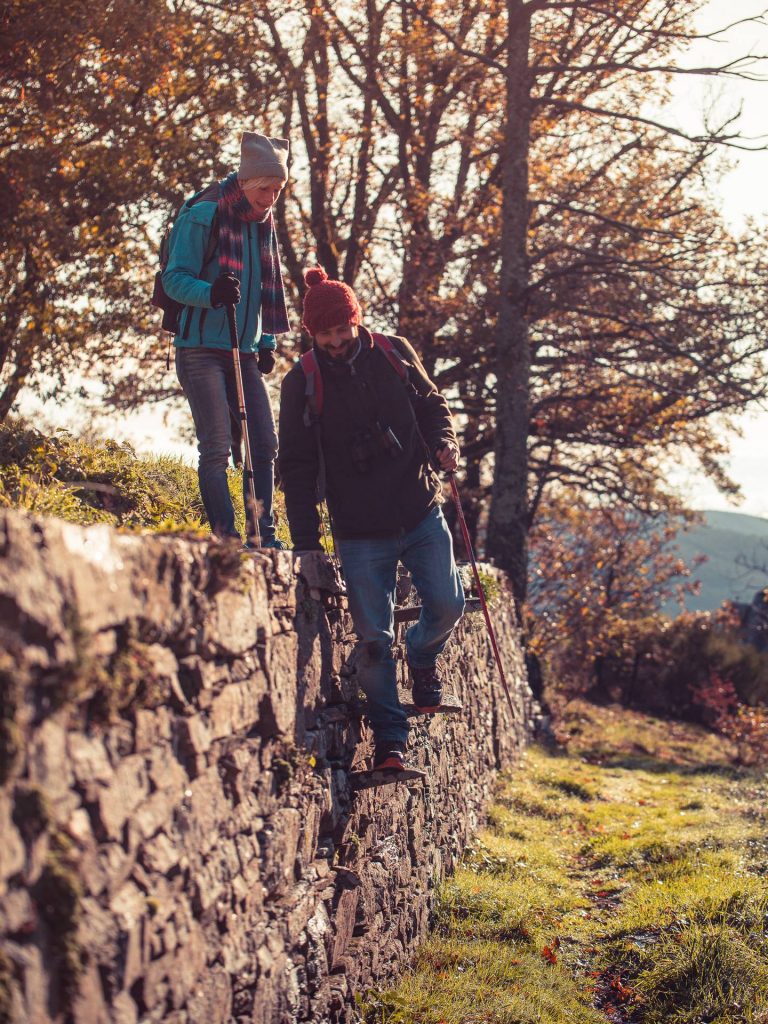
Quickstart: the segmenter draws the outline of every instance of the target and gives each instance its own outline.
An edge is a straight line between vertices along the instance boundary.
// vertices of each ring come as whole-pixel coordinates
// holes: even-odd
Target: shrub
[[[695,694],[712,685],[713,678],[731,684],[736,701],[752,706],[768,703],[768,656],[741,640],[736,631],[731,613],[727,609],[717,612],[686,613],[672,620],[659,616],[624,623],[618,628],[600,656],[599,669],[602,691],[628,705],[702,720],[704,704]],[[714,724],[704,715],[705,724]]]
[[[707,682],[692,688],[693,703],[700,708],[705,722],[733,741],[736,745],[738,761],[746,765],[760,765],[768,763],[768,705],[762,704],[753,707],[739,700],[739,694],[731,681],[722,679],[714,672]]]

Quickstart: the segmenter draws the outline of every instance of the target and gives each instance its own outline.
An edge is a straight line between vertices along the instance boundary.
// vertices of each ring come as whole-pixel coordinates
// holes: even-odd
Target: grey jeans
[[[239,536],[235,526],[235,516],[227,481],[227,468],[232,442],[230,409],[237,415],[237,398],[232,351],[201,346],[193,348],[176,347],[175,362],[177,376],[191,409],[197,435],[199,456],[198,473],[201,496],[213,533],[219,536]],[[240,353],[247,422],[262,544],[274,542],[274,523],[272,511],[274,479],[274,463],[277,452],[277,437],[268,393],[254,353]],[[246,477],[244,473],[244,498],[247,511],[249,506]]]

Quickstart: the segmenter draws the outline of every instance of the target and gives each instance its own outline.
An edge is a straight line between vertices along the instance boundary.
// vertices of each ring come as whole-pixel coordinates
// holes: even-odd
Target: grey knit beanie
[[[288,139],[270,138],[254,132],[243,132],[241,140],[241,158],[238,172],[238,179],[245,180],[257,177],[277,177],[285,181],[288,177],[287,164],[289,145]]]

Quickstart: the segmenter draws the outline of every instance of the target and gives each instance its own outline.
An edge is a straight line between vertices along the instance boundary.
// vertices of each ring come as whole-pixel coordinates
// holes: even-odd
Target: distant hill
[[[702,582],[700,595],[687,597],[686,606],[690,611],[716,609],[727,599],[750,603],[757,590],[768,586],[768,572],[748,570],[739,564],[740,557],[761,566],[768,566],[768,519],[736,513],[713,511],[703,511],[705,523],[677,536],[677,543],[681,557],[687,562],[699,555],[706,555],[707,561],[694,570],[694,577]],[[673,603],[663,608],[669,615],[677,614],[677,605]]]

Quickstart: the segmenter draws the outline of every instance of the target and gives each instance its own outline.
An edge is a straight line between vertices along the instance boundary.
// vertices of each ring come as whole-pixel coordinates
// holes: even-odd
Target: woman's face
[[[281,193],[284,183],[278,179],[274,179],[268,183],[256,181],[251,183],[247,182],[242,184],[243,191],[253,211],[261,218],[266,218]]]

